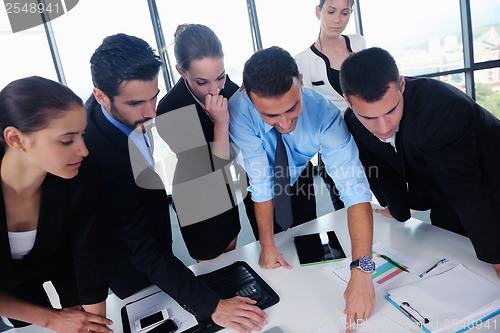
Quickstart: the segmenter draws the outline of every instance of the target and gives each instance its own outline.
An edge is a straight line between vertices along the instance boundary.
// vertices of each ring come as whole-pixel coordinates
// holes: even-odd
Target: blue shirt
[[[148,162],[150,166],[154,169],[154,161],[148,137],[147,137],[146,133],[139,134],[141,131],[131,129],[127,126],[121,123],[109,115],[109,114],[101,104],[101,110],[106,119],[112,123],[116,127],[124,133],[131,141],[135,143],[135,144],[141,152],[144,157]]]
[[[358,150],[353,138],[348,131],[339,109],[321,95],[310,89],[304,88],[302,95],[303,110],[297,122],[296,128],[290,133],[282,135],[288,158],[291,185],[296,181],[311,158],[322,149],[322,157],[328,173],[334,180],[346,209],[355,204],[371,201],[371,193],[365,173],[358,156]],[[236,92],[229,102],[230,119],[229,132],[231,140],[239,147],[250,182],[249,190],[252,194],[252,200],[256,202],[263,202],[273,199],[273,174],[274,158],[276,147],[276,135],[272,127],[264,121],[244,91]]]

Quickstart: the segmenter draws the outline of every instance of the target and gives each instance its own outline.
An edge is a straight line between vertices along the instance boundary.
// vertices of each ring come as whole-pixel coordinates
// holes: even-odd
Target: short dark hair
[[[95,51],[90,60],[92,78],[94,86],[100,89],[113,101],[113,97],[119,95],[119,87],[122,82],[126,80],[142,80],[147,81],[151,80],[156,76],[162,63],[159,56],[155,55],[154,51],[148,43],[137,37],[127,35],[121,33],[104,38],[103,42]]]
[[[282,96],[289,91],[292,86],[294,77],[301,81],[300,73],[294,59],[288,51],[276,46],[273,46],[269,48],[260,50],[253,54],[245,63],[243,73],[243,83],[248,95],[252,92],[261,97],[278,97]]]
[[[349,99],[350,96],[355,96],[369,103],[380,100],[388,91],[390,83],[395,83],[399,88],[400,84],[400,77],[398,68],[394,59],[389,52],[381,48],[373,47],[352,54],[342,63],[340,71],[340,80],[341,88],[345,96]]]
[[[206,57],[211,58],[222,58],[224,55],[221,42],[213,31],[207,26],[199,24],[183,24],[178,27],[174,36],[175,36],[174,52],[177,64],[182,71],[189,71],[191,61],[202,59]]]
[[[11,125],[24,133],[31,133],[45,128],[52,119],[56,119],[62,116],[64,112],[79,107],[83,107],[82,100],[69,88],[57,82],[37,76],[33,76],[12,81],[0,92],[0,142],[5,146],[4,130]]]

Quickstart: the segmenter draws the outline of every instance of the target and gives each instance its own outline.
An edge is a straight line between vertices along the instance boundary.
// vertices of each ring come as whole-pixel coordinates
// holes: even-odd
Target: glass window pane
[[[417,1],[383,0],[374,1],[366,0],[359,0],[364,33],[368,46],[379,46],[389,51],[397,60],[401,72],[405,75],[418,75],[450,70],[464,67],[461,30],[459,0],[425,0]]]
[[[175,82],[180,77],[175,69],[176,62],[173,51],[174,35],[178,25],[187,23],[202,24],[207,26],[213,30],[220,40],[223,47],[225,68],[232,81],[239,85],[242,83],[242,72],[245,61],[253,54],[253,50],[246,1],[242,0],[218,0],[214,1],[198,0],[192,0],[188,1],[157,1],[158,10],[164,33],[170,60],[174,74]]]
[[[466,93],[465,82],[465,74],[463,73],[455,73],[457,74],[442,75],[434,78],[447,83],[459,89],[463,92]]]
[[[319,0],[311,0],[307,1],[301,0],[291,0],[286,2],[286,6],[282,1],[256,0],[255,1],[263,47],[266,48],[275,45],[283,48],[290,52],[292,56],[304,50],[313,44],[319,35],[320,24],[316,16],[316,7],[319,3]],[[356,34],[355,18],[352,14],[347,27],[343,33],[346,34]]]
[[[500,0],[475,0],[470,3],[471,9],[472,22],[474,45],[474,60],[476,63],[481,62],[500,59],[500,39],[499,35],[500,31]]]
[[[44,28],[43,26],[37,26],[21,32],[13,33],[10,26],[10,22],[5,11],[0,9],[0,44],[2,48],[2,52],[0,66],[0,91],[9,83],[14,80],[29,76],[36,75],[57,81],[57,75],[53,63]]]
[[[497,117],[500,118],[500,68],[494,68],[490,69],[487,69],[474,72],[475,84],[476,102],[483,107],[489,111]]]
[[[123,33],[139,37],[149,43],[153,49],[157,48],[148,7],[146,1],[140,2],[132,0],[110,1],[86,0],[80,2],[70,11],[64,15],[52,21],[53,28],[68,86],[85,101],[90,96],[93,87],[90,70],[90,59],[95,50],[106,36]],[[166,92],[160,72],[160,81],[161,97]]]

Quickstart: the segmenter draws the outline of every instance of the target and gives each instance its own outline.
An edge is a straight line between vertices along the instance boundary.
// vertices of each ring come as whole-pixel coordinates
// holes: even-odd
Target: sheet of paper
[[[391,298],[397,304],[401,305],[419,320],[427,318],[430,323],[424,326],[433,332],[447,333],[457,331],[488,315],[500,310],[500,287],[467,269],[463,265],[459,265],[454,268],[439,275],[419,281],[415,283],[388,291]]]
[[[393,321],[380,312],[373,314],[368,320],[355,326],[354,332],[357,333],[409,333],[412,332],[405,326]],[[314,333],[346,333],[346,317],[345,315],[339,318],[338,318],[329,324],[315,331]],[[414,326],[412,323],[408,326]]]
[[[418,267],[421,263],[415,259],[404,254],[385,245],[380,242],[376,242],[372,248],[372,260],[374,261],[376,268],[372,276],[375,290],[376,290],[403,276],[408,273],[404,271],[382,258],[381,255],[385,255],[403,266],[410,271]],[[343,282],[348,283],[350,276],[350,263],[352,262],[352,258],[346,258],[348,259],[324,267],[324,269]]]
[[[126,306],[130,328],[132,333],[137,333],[135,326],[135,321],[151,314],[155,312],[166,308],[171,319],[177,324],[179,333],[197,325],[198,323],[196,319],[193,315],[186,311],[170,296],[162,291],[160,291]],[[144,330],[139,333],[145,333],[149,330]]]

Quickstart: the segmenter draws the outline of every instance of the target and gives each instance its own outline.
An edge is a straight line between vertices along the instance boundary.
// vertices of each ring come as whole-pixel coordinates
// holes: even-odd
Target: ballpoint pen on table
[[[381,259],[382,258],[389,262],[395,266],[406,272],[409,272],[406,268],[397,262],[393,260],[387,256],[385,255],[381,255]]]
[[[448,261],[448,260],[444,258],[440,260],[431,267],[421,274],[419,276],[420,278],[424,278],[422,277],[427,274],[432,270],[438,266]]]

